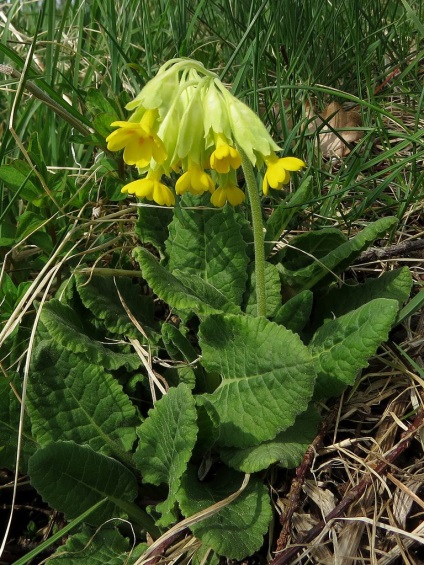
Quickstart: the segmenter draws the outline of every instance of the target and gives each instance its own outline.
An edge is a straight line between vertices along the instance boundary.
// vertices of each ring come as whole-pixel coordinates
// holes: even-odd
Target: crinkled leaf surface
[[[63,304],[56,299],[52,299],[42,307],[41,320],[47,329],[52,339],[69,351],[76,353],[82,353],[86,358],[89,363],[98,364],[102,365],[107,369],[113,370],[125,365],[131,369],[136,369],[142,364],[137,355],[120,353],[115,346],[114,350],[105,346],[97,340],[91,337],[87,332],[87,328],[70,306]]]
[[[168,354],[172,359],[186,364],[176,369],[178,374],[178,382],[185,382],[192,390],[197,382],[196,381],[203,377],[201,365],[194,366],[190,366],[199,356],[187,338],[180,329],[169,323],[163,323],[161,327],[162,333],[162,339]]]
[[[345,270],[356,257],[377,239],[384,235],[397,224],[397,219],[390,217],[382,218],[367,226],[360,232],[352,238],[338,246],[337,248],[305,267],[294,270],[294,265],[284,261],[278,265],[278,268],[288,286],[300,290],[313,288],[319,282],[323,283],[329,276],[329,280],[335,279],[331,272],[339,273]]]
[[[188,386],[182,383],[178,387],[170,388],[167,394],[162,397],[149,412],[148,417],[137,430],[140,440],[138,447],[134,455],[134,460],[145,481],[155,485],[166,484],[170,487],[167,500],[155,508],[164,514],[159,522],[160,525],[169,525],[174,519],[172,511],[176,501],[175,496],[180,484],[181,477],[187,467],[196,439],[197,433],[195,401]]]
[[[358,284],[351,281],[347,281],[340,287],[330,289],[329,292],[318,295],[314,309],[313,325],[315,329],[322,324],[325,319],[331,319],[345,314],[357,308],[374,299],[379,298],[395,299],[399,301],[400,305],[408,299],[410,295],[412,284],[412,276],[408,266],[391,271],[385,272],[378,278],[370,278],[363,284]]]
[[[28,410],[34,436],[41,445],[61,439],[74,441],[90,445],[94,450],[114,454],[130,450],[136,439],[135,427],[139,422],[135,409],[117,381],[99,365],[88,364],[84,357],[74,354],[50,344],[45,346],[40,345],[28,385]]]
[[[138,287],[125,277],[106,277],[76,273],[77,289],[84,305],[88,309],[103,323],[107,330],[121,337],[125,335],[138,338],[140,334],[129,317],[123,306],[119,294],[131,313],[145,331],[153,322],[153,301],[151,296],[142,296]]]
[[[299,415],[292,426],[286,430],[280,433],[272,440],[264,442],[260,445],[242,449],[226,448],[222,448],[220,452],[221,458],[224,462],[234,469],[247,473],[252,473],[267,469],[272,463],[278,463],[285,468],[293,468],[299,465],[304,454],[315,436],[320,419],[320,415],[314,407],[310,406],[307,411]]]
[[[157,261],[152,254],[143,248],[136,248],[133,252],[134,257],[139,263],[143,272],[143,276],[157,296],[173,307],[185,311],[192,312],[198,315],[202,315],[214,313],[222,311],[237,312],[239,311],[238,307],[231,303],[225,296],[212,286],[199,277],[178,273],[178,278],[172,274]]]
[[[75,518],[101,500],[108,498],[107,502],[89,516],[88,522],[93,525],[101,525],[106,519],[122,516],[122,502],[132,502],[135,498],[138,491],[136,478],[125,466],[110,457],[97,453],[87,446],[80,446],[72,442],[59,442],[50,442],[47,446],[40,449],[30,458],[28,467],[31,483],[46,502],[53,508],[64,513],[69,520]]]
[[[265,282],[266,304],[266,317],[272,317],[281,304],[281,285],[279,272],[275,266],[269,263],[265,263]],[[257,316],[256,278],[254,269],[251,269],[249,282],[246,294],[247,296],[246,301],[245,312],[250,315]]]
[[[232,502],[214,515],[190,527],[195,536],[217,553],[231,559],[240,560],[251,555],[260,548],[272,516],[270,501],[267,490],[260,479],[251,476],[249,483],[243,492]],[[227,468],[221,469],[211,481],[200,482],[197,478],[197,471],[191,466],[182,479],[181,487],[178,494],[178,500],[184,516],[188,517],[224,499],[235,492],[242,485],[243,475]]]
[[[14,470],[16,463],[16,453],[18,437],[18,432],[20,416],[20,404],[14,392],[8,379],[2,377],[0,380],[0,469],[7,469]],[[22,438],[23,442],[22,446],[20,470],[25,473],[29,456],[33,454],[37,446],[36,440],[32,437],[28,417],[24,421],[24,429]]]
[[[276,312],[273,321],[295,332],[300,332],[305,326],[309,320],[312,309],[314,296],[312,292],[308,290],[304,290],[290,299],[279,308]]]
[[[159,250],[162,256],[165,249],[165,242],[169,235],[169,231],[168,226],[173,217],[173,211],[165,207],[151,206],[138,207],[138,217],[135,228],[135,232],[139,236],[141,243],[145,244],[150,243]]]
[[[390,328],[395,320],[399,305],[397,301],[382,298],[374,300],[349,313],[334,320],[329,321],[319,328],[313,337],[309,346],[315,360],[317,373],[316,396],[320,398],[327,398],[338,395],[349,385],[353,384],[360,369],[367,367],[369,358],[374,355],[379,345],[387,339]]]
[[[124,537],[115,529],[105,526],[95,530],[84,525],[83,531],[68,538],[67,542],[57,550],[55,554],[49,558],[48,563],[55,565],[71,565],[75,564],[88,565],[130,565],[146,550],[146,544],[141,544],[131,551],[131,544],[129,539]]]
[[[297,415],[305,410],[312,395],[315,379],[315,371],[312,357],[297,335],[281,326],[262,318],[252,318],[245,316],[221,315],[212,315],[200,324],[200,343],[203,354],[203,365],[209,371],[216,371],[222,376],[222,382],[212,394],[204,394],[198,399],[219,423],[219,444],[223,446],[247,447],[274,438],[276,434],[292,425]]]
[[[245,288],[247,276],[246,271],[249,260],[247,256],[246,245],[242,236],[236,213],[230,205],[217,211],[187,208],[175,210],[174,218],[169,227],[170,235],[166,245],[169,257],[169,263],[168,267],[171,272],[179,271],[187,275],[196,275],[215,288],[220,292],[232,303],[240,306]]]

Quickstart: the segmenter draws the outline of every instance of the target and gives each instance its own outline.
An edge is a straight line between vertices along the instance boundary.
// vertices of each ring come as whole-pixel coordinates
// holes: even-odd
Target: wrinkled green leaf
[[[42,307],[41,320],[47,329],[52,339],[57,343],[69,351],[83,354],[89,363],[96,364],[101,364],[104,368],[112,370],[125,365],[129,368],[134,369],[138,368],[142,364],[137,355],[121,353],[116,345],[114,349],[105,346],[89,334],[90,329],[88,324],[81,321],[74,310],[69,306],[60,302],[56,299],[52,299]]]
[[[275,314],[273,321],[295,332],[299,332],[304,328],[308,321],[311,314],[313,303],[313,293],[308,290],[304,290],[290,299],[279,308]]]
[[[196,383],[196,375],[201,379],[202,373],[200,363],[196,367],[188,365],[197,360],[199,356],[185,335],[178,328],[171,324],[167,323],[162,323],[162,338],[166,349],[170,357],[176,361],[180,361],[187,365],[177,368],[179,378],[179,382],[185,382],[192,390]]]
[[[264,442],[259,445],[242,449],[226,448],[222,448],[220,451],[221,458],[226,464],[235,469],[247,473],[252,473],[267,469],[272,463],[278,463],[285,468],[293,468],[299,465],[304,454],[315,436],[320,419],[320,415],[313,406],[310,406],[307,411],[301,414],[297,417],[293,426],[280,433],[272,440]]]
[[[235,305],[230,302],[217,290],[199,277],[186,275],[179,272],[177,277],[172,274],[157,261],[152,254],[143,248],[136,248],[133,252],[134,257],[140,264],[144,277],[157,296],[175,308],[198,315],[203,315],[222,311],[237,312],[240,310]]]
[[[140,294],[140,288],[135,285],[126,277],[115,277],[93,276],[82,273],[76,273],[77,289],[84,305],[88,309],[95,315],[97,319],[101,320],[109,331],[120,336],[140,337],[140,334],[129,317],[121,301],[120,297],[133,316],[144,330],[148,333],[148,326],[153,325],[153,301],[151,296],[144,296]]]
[[[251,477],[249,483],[243,492],[232,502],[214,515],[190,527],[195,536],[201,540],[205,546],[209,546],[217,553],[231,559],[239,560],[251,555],[262,546],[264,536],[272,517],[270,501],[266,488],[258,478]],[[178,500],[184,516],[188,517],[224,499],[235,492],[242,485],[243,475],[229,469],[222,468],[212,480],[201,482],[197,479],[197,471],[192,466],[184,476],[178,495]]]
[[[281,286],[280,277],[277,268],[273,265],[269,263],[265,263],[265,284],[266,306],[266,317],[272,317],[281,304]],[[256,279],[255,272],[252,268],[246,294],[247,295],[245,311],[248,315],[256,316],[257,314]]]
[[[168,269],[180,278],[176,271],[201,278],[220,292],[231,302],[237,305],[241,304],[247,277],[246,271],[248,263],[246,244],[243,239],[235,211],[230,205],[221,210],[212,211],[187,208],[176,210],[173,220],[169,226],[170,235],[166,244],[169,257]]]
[[[173,211],[165,207],[149,206],[138,207],[138,217],[135,228],[136,233],[139,237],[142,244],[152,244],[161,254],[163,256],[165,248],[165,242],[169,236],[169,231],[168,226],[173,217]]]
[[[31,484],[51,507],[64,513],[68,519],[73,519],[99,501],[106,498],[107,502],[89,516],[89,523],[93,525],[100,525],[109,518],[122,516],[122,506],[134,500],[138,491],[136,478],[124,465],[109,457],[97,453],[87,446],[80,446],[72,442],[52,442],[40,449],[30,458],[28,468]]]
[[[204,394],[199,399],[211,415],[212,419],[219,422],[219,444],[223,446],[247,447],[274,438],[276,434],[292,425],[297,415],[305,410],[312,395],[315,378],[315,371],[312,358],[298,336],[285,328],[263,318],[227,315],[212,315],[200,324],[200,343],[203,354],[203,364],[208,371],[216,371],[222,376],[222,382],[212,394]]]
[[[131,449],[136,439],[135,426],[140,422],[135,409],[117,381],[100,366],[87,363],[86,359],[63,349],[41,344],[34,363],[33,370],[28,386],[28,410],[34,436],[41,445],[61,439],[89,445],[92,449],[109,454],[118,454]]]
[[[181,477],[185,471],[196,441],[197,431],[195,402],[188,386],[182,383],[178,387],[169,389],[168,393],[155,403],[154,408],[149,411],[149,416],[137,430],[140,440],[138,447],[134,455],[134,460],[143,477],[144,481],[156,485],[164,483],[169,486],[168,500],[156,506],[156,510],[164,514],[158,524],[166,527],[176,519],[172,512],[176,501],[176,494],[180,484]]]
[[[387,340],[389,331],[396,317],[399,305],[397,300],[376,299],[341,317],[327,322],[316,331],[309,346],[315,361],[317,373],[316,398],[327,398],[338,395],[349,385],[353,384],[360,369],[367,367],[369,358],[374,355],[379,345]]]

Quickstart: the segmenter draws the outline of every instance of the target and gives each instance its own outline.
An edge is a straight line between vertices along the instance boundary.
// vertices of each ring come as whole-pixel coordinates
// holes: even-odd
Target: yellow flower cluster
[[[174,59],[162,66],[155,77],[146,84],[135,100],[129,103],[126,108],[133,112],[128,121],[116,121],[111,125],[118,128],[106,138],[108,150],[113,151],[124,149],[123,158],[128,165],[135,165],[145,177],[125,185],[122,191],[169,207],[175,204],[174,192],[161,181],[163,176],[169,177],[172,171],[180,175],[175,185],[175,193],[180,195],[189,192],[196,195],[211,192],[210,202],[220,208],[228,202],[234,206],[243,203],[246,194],[237,186],[236,171],[242,164],[240,151],[244,152],[253,165],[259,167],[266,165],[263,183],[263,193],[267,195],[269,188],[280,189],[290,181],[290,171],[296,171],[305,166],[303,161],[294,157],[278,158],[275,152],[279,149],[257,115],[228,91],[215,74],[205,69],[201,63],[187,59]]]

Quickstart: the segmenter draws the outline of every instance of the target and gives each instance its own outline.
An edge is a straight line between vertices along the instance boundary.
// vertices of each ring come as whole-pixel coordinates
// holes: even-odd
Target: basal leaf
[[[164,483],[169,486],[169,492],[167,500],[155,508],[164,514],[159,524],[165,526],[175,520],[172,511],[176,501],[176,493],[179,487],[181,478],[186,469],[196,440],[197,433],[195,401],[188,386],[181,383],[178,387],[169,389],[168,393],[155,403],[154,408],[149,411],[149,416],[137,430],[140,440],[138,447],[134,455],[136,465],[143,475],[144,481],[156,485]]]
[[[343,243],[326,255],[319,257],[310,264],[300,268],[294,268],[294,263],[288,263],[283,259],[282,263],[277,266],[286,284],[296,290],[311,289],[320,282],[322,284],[327,280],[334,280],[334,275],[331,273],[339,273],[345,270],[353,261],[363,251],[377,239],[383,236],[397,224],[397,219],[390,217],[384,217],[367,226],[360,232],[349,240]]]
[[[121,564],[131,565],[146,549],[146,544],[141,544],[132,552],[130,540],[124,537],[118,530],[105,526],[95,530],[85,525],[80,533],[70,536],[64,545],[59,548],[55,554],[48,559],[48,564],[59,565],[71,565],[75,564],[86,565],[123,565]]]
[[[299,465],[304,454],[315,436],[320,419],[320,415],[313,406],[310,406],[307,411],[299,415],[292,426],[286,430],[280,433],[272,440],[264,442],[259,445],[242,449],[226,448],[222,448],[220,452],[221,458],[224,462],[234,469],[247,473],[253,473],[266,469],[272,464],[277,462],[282,466],[286,468],[293,468]]]
[[[152,244],[161,254],[163,256],[165,248],[165,242],[169,236],[169,231],[168,226],[173,217],[173,211],[165,207],[149,206],[142,206],[138,208],[138,217],[135,228],[135,232],[140,237],[140,242],[144,244]]]
[[[309,346],[312,354],[315,359],[317,373],[316,396],[320,398],[327,398],[338,395],[349,385],[353,384],[360,369],[367,367],[369,358],[374,355],[379,345],[387,339],[389,330],[395,320],[399,305],[397,300],[376,299],[341,317],[327,322],[316,331]]]
[[[331,319],[345,314],[350,311],[355,309],[376,298],[385,298],[398,300],[401,306],[409,297],[412,285],[412,276],[408,266],[391,271],[385,272],[378,278],[369,278],[364,284],[359,284],[354,281],[344,281],[343,286],[331,289],[318,295],[314,309],[313,325],[315,329],[322,324],[325,319]]]
[[[225,296],[233,304],[240,305],[246,285],[248,260],[245,243],[242,236],[236,213],[230,205],[222,209],[214,211],[188,208],[175,210],[174,218],[169,227],[170,231],[170,236],[166,244],[169,257],[169,270],[175,274],[177,270],[185,274],[198,276]]]
[[[308,290],[304,290],[290,299],[279,308],[275,314],[273,321],[295,332],[300,332],[305,326],[309,320],[311,314],[313,303],[313,293]]]
[[[209,371],[218,372],[222,378],[222,382],[212,394],[204,394],[198,399],[211,414],[212,419],[219,422],[219,444],[223,446],[247,447],[274,438],[278,432],[286,429],[293,424],[297,415],[305,410],[312,395],[315,378],[315,371],[312,358],[298,336],[285,328],[263,318],[252,318],[244,316],[222,315],[213,315],[202,322],[200,328],[200,343],[203,354],[203,365]]]
[[[201,521],[190,528],[195,536],[217,553],[231,559],[241,560],[259,550],[263,543],[263,537],[267,531],[272,515],[270,500],[266,488],[258,478],[252,476],[245,489],[235,500],[211,517]],[[196,469],[191,466],[183,478],[178,495],[178,500],[184,516],[188,517],[224,499],[235,492],[241,486],[244,475],[223,467],[211,481],[199,482]]]
[[[266,316],[272,318],[276,311],[281,304],[281,286],[280,277],[277,268],[270,263],[265,263],[265,282],[266,304]],[[257,316],[256,281],[255,271],[252,269],[250,273],[250,278],[246,293],[246,301],[245,312],[250,315]]]
[[[53,508],[64,513],[67,519],[73,519],[92,506],[97,502],[106,498],[107,502],[89,516],[89,523],[93,525],[100,525],[109,518],[122,516],[121,507],[134,500],[138,492],[136,478],[125,466],[110,457],[97,453],[87,446],[80,446],[72,442],[59,442],[52,442],[40,449],[30,458],[28,467],[31,483],[46,502]]]
[[[28,409],[34,436],[41,445],[61,439],[87,444],[96,451],[117,455],[131,449],[136,439],[135,428],[139,421],[135,409],[117,381],[99,365],[90,364],[82,357],[60,348],[56,348],[51,345],[46,345],[38,351],[28,386]]]
[[[139,367],[141,363],[140,359],[135,355],[121,353],[115,345],[115,350],[107,347],[89,335],[89,325],[81,321],[75,311],[69,306],[60,302],[56,299],[53,299],[44,305],[41,315],[41,320],[47,329],[52,339],[57,343],[69,351],[83,354],[89,363],[102,365],[104,368],[113,370],[125,365],[131,369],[135,369]]]
[[[77,289],[83,303],[97,318],[103,322],[107,330],[121,337],[125,335],[138,338],[140,334],[129,317],[121,301],[120,296],[131,313],[143,329],[148,332],[148,327],[153,325],[153,297],[140,295],[140,288],[135,285],[126,277],[113,277],[93,276],[82,273],[76,273]]]
[[[196,383],[202,376],[202,369],[200,365],[194,366],[190,366],[200,357],[185,335],[180,330],[180,329],[169,323],[162,323],[162,337],[166,350],[172,359],[186,364],[177,368],[179,379],[178,383],[181,382],[185,383],[192,389],[195,387]]]
[[[0,469],[5,469],[14,470],[16,463],[16,453],[18,438],[18,432],[20,416],[20,403],[17,397],[18,391],[14,391],[12,384],[9,379],[2,377],[0,380]],[[28,459],[35,451],[37,447],[37,443],[31,433],[28,417],[24,421],[23,441],[22,446],[20,470],[25,473],[26,471]]]
[[[157,296],[173,307],[187,312],[191,312],[200,315],[210,314],[222,311],[236,312],[240,311],[237,307],[226,299],[225,296],[213,287],[198,277],[186,276],[179,272],[179,279],[172,274],[157,261],[152,254],[143,248],[136,248],[133,252],[134,256],[139,263],[143,272],[143,276]]]

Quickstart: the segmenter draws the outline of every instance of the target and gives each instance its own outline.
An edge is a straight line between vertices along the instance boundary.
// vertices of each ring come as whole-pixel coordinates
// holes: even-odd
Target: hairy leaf
[[[96,503],[106,498],[107,502],[89,516],[89,523],[93,525],[101,525],[106,519],[122,516],[121,506],[125,506],[125,502],[132,502],[137,494],[137,482],[135,477],[124,465],[109,457],[97,453],[87,446],[80,446],[72,442],[59,442],[52,442],[40,449],[30,458],[28,467],[31,483],[44,499],[51,507],[64,513],[68,519],[73,519]]]
[[[130,450],[136,439],[135,427],[139,421],[135,409],[117,381],[100,366],[87,363],[85,358],[50,345],[43,345],[38,352],[28,387],[28,407],[33,433],[41,445],[61,439],[87,444],[95,450],[112,454]]]
[[[196,440],[197,432],[195,402],[188,386],[181,383],[177,388],[170,388],[167,394],[157,401],[153,409],[149,411],[149,416],[137,430],[140,440],[134,459],[138,469],[142,472],[144,481],[157,485],[164,483],[169,486],[169,492],[167,500],[155,508],[164,514],[158,524],[164,526],[168,525],[176,518],[171,514],[176,501],[176,493],[179,487],[182,475],[185,471]]]
[[[259,445],[242,449],[226,448],[222,448],[220,452],[221,458],[224,462],[234,469],[247,473],[253,473],[266,469],[272,464],[277,462],[285,468],[292,468],[298,466],[306,450],[315,436],[320,419],[320,415],[314,407],[310,406],[307,411],[299,415],[292,426],[286,430],[280,433],[272,440],[264,442]]]
[[[221,210],[214,211],[186,208],[177,210],[169,227],[170,231],[170,236],[166,244],[169,257],[169,270],[174,273],[178,271],[187,275],[194,275],[199,277],[222,293],[231,302],[240,306],[245,288],[247,276],[246,271],[248,263],[246,247],[234,209],[230,205]]]
[[[353,384],[360,369],[367,367],[369,358],[374,355],[379,345],[387,339],[389,331],[396,317],[399,305],[397,300],[376,299],[341,317],[327,322],[316,331],[309,346],[316,363],[317,373],[316,396],[320,398],[326,398],[340,394],[347,386]]]
[[[200,326],[200,342],[203,354],[203,364],[207,370],[219,372],[223,381],[212,394],[203,394],[199,400],[211,414],[212,419],[219,421],[219,444],[223,446],[247,447],[274,438],[276,434],[292,425],[297,415],[305,410],[312,395],[315,378],[315,371],[312,358],[298,336],[285,328],[263,318],[256,318],[228,315],[215,315],[207,318]]]
[[[132,253],[141,266],[144,277],[157,296],[173,307],[200,315],[210,314],[222,311],[236,312],[240,311],[237,307],[226,299],[224,295],[199,277],[178,273],[178,278],[172,274],[157,261],[152,254],[143,248],[136,248]]]
[[[215,552],[230,559],[240,560],[252,554],[260,548],[263,542],[263,537],[267,531],[272,515],[269,496],[265,487],[257,477],[251,477],[249,483],[243,492],[232,502],[214,515],[197,523],[190,528],[196,537],[200,539],[204,545],[211,547]],[[178,500],[184,516],[188,517],[224,499],[235,492],[242,485],[243,475],[229,469],[221,469],[211,481],[200,482],[197,478],[197,471],[191,467],[184,476],[178,495]]]

